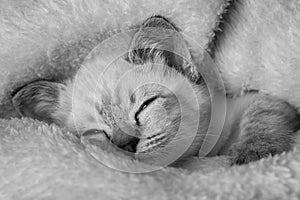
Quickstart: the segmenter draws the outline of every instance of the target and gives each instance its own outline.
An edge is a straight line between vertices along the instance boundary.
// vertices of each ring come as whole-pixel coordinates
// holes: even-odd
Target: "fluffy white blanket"
[[[162,14],[173,19],[186,35],[192,38],[204,49],[208,49],[211,41],[214,37],[214,31],[219,24],[221,15],[227,5],[227,1],[194,0],[140,1],[53,0],[43,1],[30,0],[24,1],[15,0],[11,1],[0,1],[0,81],[0,116],[7,119],[0,120],[0,199],[300,199],[300,150],[296,149],[292,152],[259,161],[248,165],[229,167],[227,158],[193,158],[182,169],[166,168],[151,173],[141,174],[129,174],[116,171],[103,165],[91,155],[101,155],[112,162],[118,162],[121,166],[142,169],[147,166],[125,158],[115,157],[114,152],[104,152],[99,149],[85,148],[75,137],[53,125],[49,126],[43,123],[28,119],[9,119],[17,116],[10,102],[11,92],[26,83],[38,79],[60,80],[73,76],[84,58],[94,46],[112,34],[113,30],[126,28],[154,14]],[[222,27],[226,34],[218,33],[217,50],[213,53],[216,61],[230,90],[237,91],[244,87],[260,89],[286,99],[296,106],[300,105],[298,87],[300,83],[298,79],[300,59],[300,0],[283,1],[279,0],[253,0],[245,2],[235,1],[236,11],[227,18],[229,25]]]

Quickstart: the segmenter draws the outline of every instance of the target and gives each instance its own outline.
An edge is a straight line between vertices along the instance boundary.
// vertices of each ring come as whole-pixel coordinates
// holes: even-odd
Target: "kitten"
[[[64,84],[45,81],[34,82],[20,89],[13,98],[13,104],[22,116],[31,117],[51,123],[55,123],[75,133],[82,138],[93,138],[102,137],[102,141],[113,144],[121,148],[134,153],[137,158],[143,161],[158,160],[166,164],[170,164],[174,161],[198,155],[206,135],[211,121],[211,97],[207,86],[202,79],[198,65],[194,60],[187,42],[181,34],[179,28],[162,16],[153,16],[140,25],[132,40],[127,54],[119,58],[107,68],[107,61],[104,55],[94,53],[83,65],[74,79],[70,80]],[[208,155],[231,155],[233,164],[243,164],[290,150],[294,144],[296,131],[300,128],[300,119],[296,110],[286,102],[275,97],[258,93],[250,93],[238,97],[226,99],[227,111],[223,131],[217,143]]]

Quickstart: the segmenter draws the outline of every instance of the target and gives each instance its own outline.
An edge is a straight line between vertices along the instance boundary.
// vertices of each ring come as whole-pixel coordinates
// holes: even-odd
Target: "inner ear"
[[[16,92],[12,99],[12,102],[15,108],[22,117],[28,117],[49,123],[57,123],[59,119],[57,119],[55,114],[59,108],[59,96],[61,91],[65,89],[65,85],[58,83],[46,81],[38,81],[27,85]]]
[[[150,61],[155,63],[155,59],[164,59],[167,65],[174,68],[178,71],[190,75],[197,75],[196,68],[193,63],[191,55],[186,41],[179,28],[167,18],[160,16],[153,16],[144,21],[140,26],[138,31],[133,38],[131,44],[127,58],[127,62],[128,61],[134,64],[143,64]]]

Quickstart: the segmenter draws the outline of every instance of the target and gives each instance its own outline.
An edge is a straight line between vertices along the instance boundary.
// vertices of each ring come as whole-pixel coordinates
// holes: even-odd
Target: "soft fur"
[[[100,165],[91,155],[101,155],[129,168],[148,168],[142,164],[122,158],[117,158],[96,149],[84,148],[76,139],[54,126],[47,126],[38,122],[24,119],[20,120],[1,121],[0,158],[0,193],[3,199],[40,199],[48,197],[60,199],[123,199],[217,199],[285,199],[300,198],[300,189],[299,150],[245,166],[228,168],[226,159],[190,160],[185,169],[197,171],[190,174],[185,170],[167,168],[153,173],[140,175],[120,173]],[[151,15],[160,13],[172,18],[178,26],[204,49],[208,47],[217,24],[219,15],[223,12],[226,2],[218,1],[137,1],[117,2],[87,1],[19,1],[1,2],[1,38],[0,42],[1,80],[1,116],[7,118],[15,116],[10,101],[12,91],[25,84],[39,78],[55,80],[72,76],[82,60],[95,45],[110,34],[109,30],[130,26]],[[266,1],[253,0],[243,3],[232,4],[240,11],[229,17],[231,25],[222,28],[230,32],[217,41],[218,50],[212,53],[231,91],[239,91],[244,87],[263,90],[280,96],[295,105],[299,105],[297,89],[298,84],[297,75],[300,29],[296,26],[299,19],[299,1],[266,0]],[[264,66],[259,72],[256,66]],[[99,30],[98,36],[94,37]],[[289,92],[292,88],[294,92]]]

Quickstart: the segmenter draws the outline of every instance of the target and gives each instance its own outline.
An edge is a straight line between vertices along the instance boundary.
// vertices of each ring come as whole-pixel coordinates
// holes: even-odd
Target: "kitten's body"
[[[228,99],[225,123],[222,134],[208,132],[211,119],[211,96],[205,83],[194,79],[199,77],[197,66],[193,61],[185,41],[178,33],[178,29],[161,17],[154,17],[147,20],[130,45],[119,41],[114,44],[123,50],[116,52],[105,52],[107,48],[92,53],[74,78],[65,85],[44,82],[47,90],[39,90],[41,83],[37,82],[23,88],[14,98],[14,103],[22,115],[35,117],[67,127],[71,131],[83,138],[85,132],[96,129],[102,130],[115,145],[136,152],[137,157],[147,162],[150,158],[169,163],[181,158],[197,155],[205,139],[210,141],[210,135],[214,137],[212,141],[216,141],[208,155],[228,154],[233,155],[233,163],[245,163],[265,157],[271,154],[275,154],[292,149],[294,134],[299,127],[299,117],[295,109],[287,103],[275,98],[262,94],[246,94],[241,97]],[[137,52],[130,49],[128,58],[124,58],[124,50],[129,46],[134,49],[138,46]],[[160,28],[153,31],[146,28]],[[45,102],[45,96],[50,98]],[[125,39],[130,35],[124,35]]]

